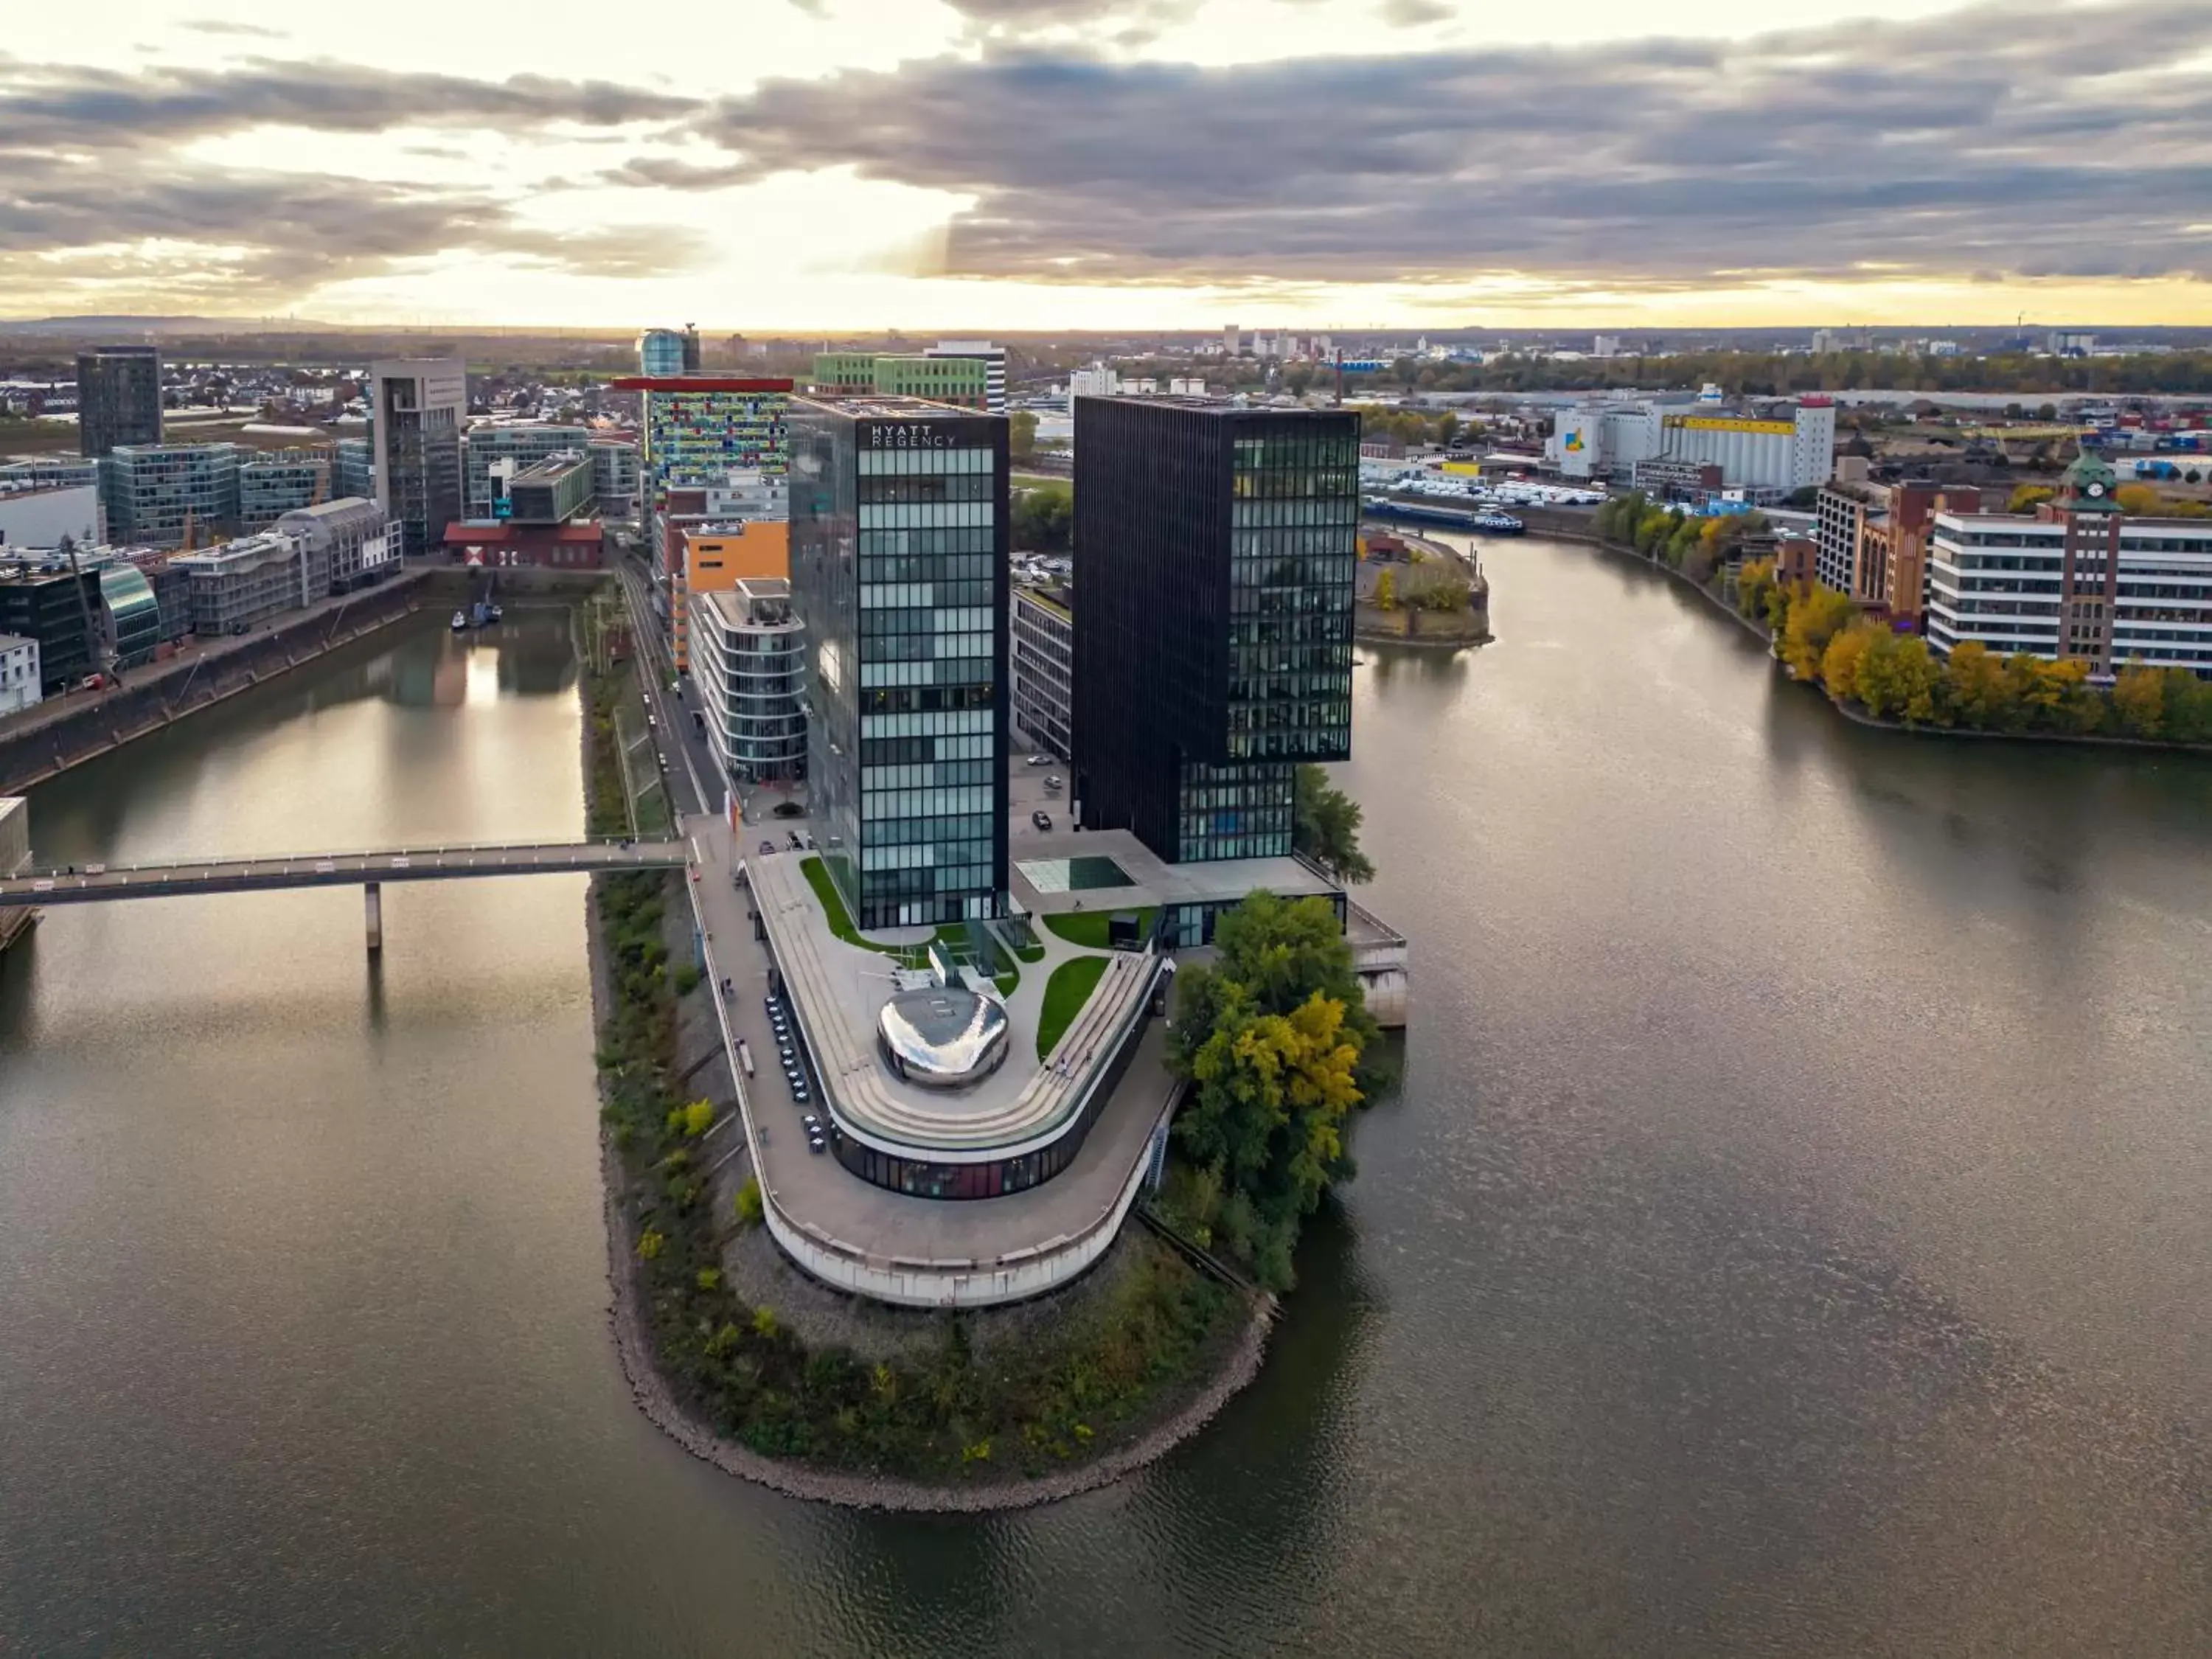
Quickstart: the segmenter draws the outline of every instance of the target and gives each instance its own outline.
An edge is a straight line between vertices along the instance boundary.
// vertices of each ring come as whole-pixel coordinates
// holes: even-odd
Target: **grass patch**
[[[817,855],[802,860],[801,871],[823,908],[831,933],[842,942],[868,949],[880,949],[864,938],[854,927],[823,861]]]
[[[1109,910],[1060,913],[1044,915],[1042,919],[1046,927],[1058,937],[1088,949],[1108,950]],[[1157,907],[1146,907],[1136,911],[1140,938],[1148,935],[1157,918]]]
[[[1048,1057],[1086,1004],[1110,963],[1109,957],[1086,955],[1065,963],[1054,969],[1046,986],[1036,1036],[1036,1053],[1040,1062]]]

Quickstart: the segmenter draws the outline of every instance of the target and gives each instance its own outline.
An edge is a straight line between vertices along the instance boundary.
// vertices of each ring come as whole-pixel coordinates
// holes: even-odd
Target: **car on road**
[[[1049,831],[1053,826],[1053,822],[1048,813],[1041,809],[1032,811],[1031,821],[1036,829]]]
[[[1053,757],[1047,753],[1031,753],[1027,758],[1026,764],[1030,767],[1038,767],[1050,765]]]
[[[775,853],[776,849],[773,842],[768,840],[763,840],[759,845],[759,853],[763,855],[772,855]]]
[[[1048,775],[1044,780],[1044,787],[1048,792],[1057,792],[1063,787],[1064,780],[1057,775]]]

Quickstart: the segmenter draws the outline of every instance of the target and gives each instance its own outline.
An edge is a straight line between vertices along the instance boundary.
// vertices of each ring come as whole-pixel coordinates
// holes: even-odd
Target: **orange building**
[[[787,580],[790,573],[788,523],[780,520],[746,520],[691,524],[679,526],[683,544],[683,573],[672,597],[672,655],[678,672],[688,672],[688,606],[690,594],[733,591],[741,578],[772,577]]]

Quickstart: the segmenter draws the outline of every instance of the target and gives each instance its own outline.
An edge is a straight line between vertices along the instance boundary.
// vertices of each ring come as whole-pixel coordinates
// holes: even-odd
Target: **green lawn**
[[[1109,948],[1108,927],[1110,911],[1100,910],[1045,915],[1042,919],[1045,927],[1060,938],[1089,949],[1102,950]],[[1140,939],[1148,934],[1157,917],[1157,908],[1146,908],[1136,911]]]
[[[804,859],[801,869],[823,908],[831,933],[842,941],[863,948],[879,949],[860,935],[852,922],[849,915],[823,860],[818,856]]]
[[[1036,1053],[1040,1062],[1048,1057],[1088,1001],[1111,961],[1105,956],[1084,956],[1069,960],[1055,969],[1047,983],[1043,997],[1036,1038]]]

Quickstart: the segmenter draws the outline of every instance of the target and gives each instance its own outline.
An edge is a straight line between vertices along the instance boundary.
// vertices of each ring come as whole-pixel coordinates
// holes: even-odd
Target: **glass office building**
[[[110,541],[118,546],[178,547],[187,541],[202,547],[227,538],[236,530],[240,511],[240,452],[229,442],[189,445],[118,446],[100,461],[102,493]]]
[[[386,359],[372,364],[373,438],[377,479],[376,500],[390,517],[402,524],[406,554],[421,554],[442,550],[448,526],[463,514],[462,434],[466,406],[465,365],[461,359]]]
[[[1006,889],[1008,698],[1007,422],[927,402],[872,396],[793,400],[790,497],[793,595],[810,645],[807,775],[814,833],[851,915],[863,929],[940,923],[1000,915]]]
[[[492,473],[495,462],[511,463],[507,473],[521,472],[564,452],[584,453],[592,436],[589,428],[578,424],[520,422],[504,425],[482,424],[469,428],[464,438],[464,517],[472,520],[488,520],[506,515],[495,507],[502,493]]]
[[[732,590],[696,596],[692,664],[710,740],[725,775],[737,786],[797,778],[805,775],[805,720],[802,702],[806,666],[805,632],[792,606],[788,580],[772,577],[741,578]]]
[[[253,534],[271,526],[285,514],[331,499],[331,458],[314,451],[295,448],[246,455],[239,465],[239,530],[241,534]]]
[[[1169,398],[1081,398],[1076,400],[1074,765],[1080,821],[1087,828],[1128,828],[1167,862],[1282,856],[1291,852],[1296,766],[1349,757],[1359,417],[1351,411],[1248,409]]]
[[[149,346],[110,346],[78,355],[76,363],[81,455],[89,458],[105,457],[121,445],[160,445],[163,438],[161,371],[158,349]]]

